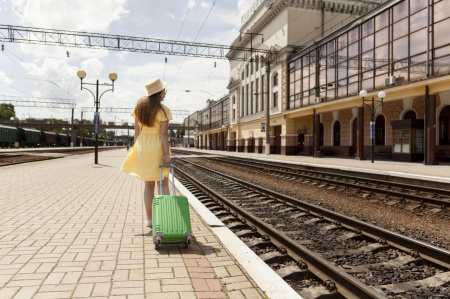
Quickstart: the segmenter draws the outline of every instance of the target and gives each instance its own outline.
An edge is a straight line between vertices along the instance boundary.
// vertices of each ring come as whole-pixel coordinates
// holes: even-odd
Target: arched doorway
[[[338,121],[336,121],[333,126],[333,146],[340,146],[340,138],[341,134],[340,129],[340,122]]]
[[[385,145],[385,118],[383,115],[379,115],[376,119],[375,124],[375,145]]]
[[[450,106],[446,106],[440,113],[439,118],[439,145],[450,145]]]
[[[304,144],[306,131],[307,131],[305,127],[304,126],[300,126],[297,130],[298,137],[297,148],[297,154],[302,154],[304,151]]]
[[[417,118],[416,112],[412,110],[409,110],[409,111],[405,113],[404,118],[405,119],[409,119],[416,120]]]

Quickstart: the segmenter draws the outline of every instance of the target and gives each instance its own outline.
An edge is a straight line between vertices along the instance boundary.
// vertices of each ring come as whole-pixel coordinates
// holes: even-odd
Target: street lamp
[[[19,119],[17,117],[16,122],[16,142],[14,143],[14,147],[18,148],[18,123]],[[11,116],[10,119],[12,123],[15,119],[15,118]]]
[[[103,95],[108,91],[114,92],[114,83],[118,77],[116,73],[110,73],[109,78],[112,82],[112,84],[108,83],[99,83],[99,80],[96,80],[96,83],[83,83],[83,80],[86,76],[86,71],[81,70],[77,72],[77,74],[81,81],[81,90],[85,89],[89,91],[94,97],[95,104],[96,110],[94,117],[94,122],[95,144],[95,164],[98,164],[98,133],[100,133],[100,119],[98,110],[100,105],[100,100]],[[99,96],[99,85],[106,86],[111,86],[112,88],[105,91]],[[83,88],[83,84],[86,85],[96,85],[96,95],[89,89]]]
[[[375,116],[375,111],[378,107],[383,106],[383,100],[386,96],[386,94],[383,90],[378,93],[378,97],[382,100],[378,100],[376,101],[381,103],[375,107],[375,103],[374,105],[375,100],[373,96],[371,100],[367,100],[363,99],[367,96],[367,91],[365,90],[361,90],[359,94],[362,97],[363,101],[363,105],[366,105],[369,109],[371,113],[370,132],[370,139],[372,140],[371,153],[371,163],[374,163],[374,158],[375,136],[375,122],[374,118]],[[371,102],[371,106],[365,103],[367,102]]]

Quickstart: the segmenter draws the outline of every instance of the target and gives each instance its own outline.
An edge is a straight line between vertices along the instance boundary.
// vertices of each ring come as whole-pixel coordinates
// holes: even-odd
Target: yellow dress
[[[165,115],[161,110],[157,115],[153,127],[142,126],[139,122],[139,126],[142,128],[140,134],[130,152],[122,165],[121,170],[128,174],[132,175],[143,181],[159,181],[159,165],[163,163],[162,159],[164,155],[160,133],[161,123],[164,121],[172,120],[172,116],[170,110],[165,105],[161,105],[165,111]],[[169,173],[169,169],[164,167],[162,175],[164,177],[168,177]],[[133,110],[131,116],[136,117]],[[170,147],[169,149],[169,155],[170,153]]]

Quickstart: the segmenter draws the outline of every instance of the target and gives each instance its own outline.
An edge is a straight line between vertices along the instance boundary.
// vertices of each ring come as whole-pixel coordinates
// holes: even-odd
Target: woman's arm
[[[165,121],[161,122],[161,128],[160,132],[162,143],[164,155],[163,158],[163,163],[166,164],[170,164],[171,162],[171,160],[169,152],[168,130],[168,127],[169,121]]]
[[[135,128],[134,143],[136,143],[136,141],[138,138],[140,134],[141,130],[139,126],[139,123],[136,117],[135,122]]]

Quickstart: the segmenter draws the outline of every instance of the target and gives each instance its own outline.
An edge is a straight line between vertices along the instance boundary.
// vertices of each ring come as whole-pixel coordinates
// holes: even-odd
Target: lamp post
[[[16,120],[16,139],[15,137],[16,141],[14,143],[14,147],[16,148],[20,147],[17,145],[19,145],[18,138],[18,123],[19,119],[18,118],[16,119],[15,118],[11,116],[10,119],[13,124],[14,119],[15,120]]]
[[[108,83],[99,83],[99,80],[96,80],[96,83],[83,83],[83,79],[86,77],[86,71],[81,70],[77,72],[77,74],[81,81],[81,90],[85,89],[89,91],[94,97],[95,104],[96,110],[94,118],[94,122],[95,144],[95,164],[98,164],[98,134],[100,131],[100,122],[99,124],[100,119],[98,110],[100,105],[100,100],[103,95],[108,91],[114,92],[114,83],[118,77],[116,73],[110,73],[109,78],[112,82],[112,84]],[[104,86],[111,86],[112,88],[105,91],[99,96],[99,85]],[[89,89],[82,86],[85,85],[96,85],[96,95]]]
[[[369,109],[371,113],[370,132],[370,139],[372,140],[371,151],[371,163],[374,163],[374,158],[375,136],[375,122],[374,118],[375,116],[375,112],[378,107],[383,106],[383,100],[386,96],[386,94],[383,90],[378,93],[378,97],[382,100],[377,100],[376,102],[380,102],[380,104],[375,107],[375,101],[373,95],[371,100],[367,100],[363,99],[367,96],[367,91],[365,90],[361,90],[359,94],[362,97],[363,101],[363,105],[366,105]],[[370,105],[365,103],[367,102],[371,102],[371,106],[368,106]]]

